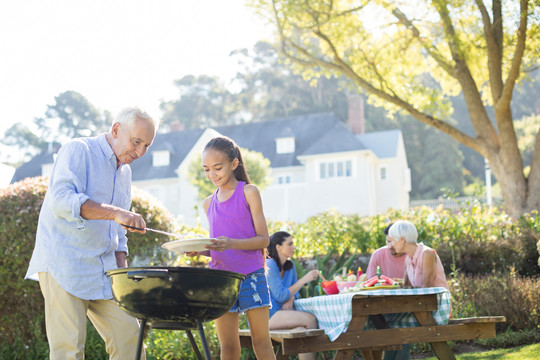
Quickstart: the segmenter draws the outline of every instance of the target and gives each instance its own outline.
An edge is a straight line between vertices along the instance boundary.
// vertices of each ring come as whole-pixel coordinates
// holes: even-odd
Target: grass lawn
[[[486,359],[523,360],[533,360],[540,359],[540,344],[533,344],[524,346],[505,349],[500,349],[482,352],[466,353],[456,355],[456,359],[461,360],[482,360]],[[437,357],[428,357],[423,360],[437,360]]]

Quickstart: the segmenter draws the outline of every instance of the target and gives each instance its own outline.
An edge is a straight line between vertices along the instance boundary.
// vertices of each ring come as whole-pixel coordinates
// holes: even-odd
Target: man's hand
[[[119,209],[115,212],[114,221],[121,225],[123,225],[126,230],[133,232],[138,232],[145,233],[146,223],[141,215],[127,210]]]
[[[141,215],[118,207],[113,205],[98,203],[89,199],[82,204],[80,212],[82,218],[89,220],[113,220],[119,224],[129,226],[137,229],[124,228],[127,230],[132,231],[137,231],[145,234],[146,223]]]

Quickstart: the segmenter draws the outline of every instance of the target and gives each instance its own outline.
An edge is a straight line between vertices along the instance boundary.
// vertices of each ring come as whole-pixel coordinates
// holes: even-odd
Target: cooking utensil
[[[150,228],[141,228],[130,226],[129,225],[121,224],[121,226],[132,229],[143,231],[149,231],[165,235],[175,237],[182,237],[182,235],[163,231]]]
[[[135,267],[112,270],[105,273],[110,277],[113,295],[114,299],[124,311],[137,318],[141,319],[141,325],[136,360],[140,359],[144,328],[147,323],[156,328],[174,330],[185,330],[196,353],[198,350],[190,332],[193,328],[198,328],[207,360],[211,359],[203,329],[202,322],[216,319],[228,312],[236,300],[241,282],[245,276],[241,274],[227,271],[204,268],[184,267]]]

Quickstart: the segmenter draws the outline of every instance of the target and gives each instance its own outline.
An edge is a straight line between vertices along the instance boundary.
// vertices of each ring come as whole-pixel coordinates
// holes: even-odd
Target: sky
[[[125,106],[138,106],[158,119],[161,115],[159,102],[179,97],[172,82],[189,74],[198,75],[203,74],[217,76],[227,83],[240,68],[229,55],[231,51],[241,48],[252,49],[256,42],[263,39],[272,40],[272,29],[255,16],[253,10],[244,5],[244,0],[10,0],[1,0],[0,5],[0,103],[3,117],[0,121],[0,136],[17,121],[30,125],[35,117],[43,116],[48,106],[54,104],[54,97],[69,89],[83,94],[98,110],[108,110],[114,115]],[[0,148],[0,159],[6,160],[6,148]]]

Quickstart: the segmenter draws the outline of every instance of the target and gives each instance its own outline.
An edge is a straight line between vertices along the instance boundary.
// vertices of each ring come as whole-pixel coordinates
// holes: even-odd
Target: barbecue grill
[[[226,271],[205,268],[183,267],[133,267],[113,270],[106,272],[111,280],[112,290],[114,299],[124,311],[141,320],[136,356],[136,360],[140,360],[145,325],[156,329],[179,330],[185,330],[189,340],[198,358],[203,359],[190,330],[198,329],[206,359],[211,360],[202,322],[213,320],[228,312],[236,300],[241,282],[244,278],[243,274]]]

